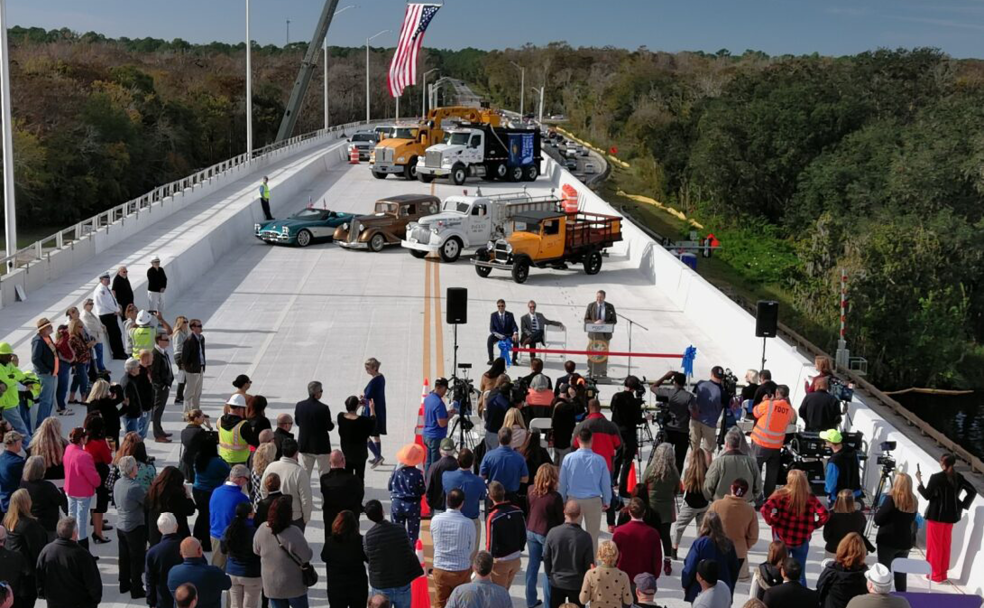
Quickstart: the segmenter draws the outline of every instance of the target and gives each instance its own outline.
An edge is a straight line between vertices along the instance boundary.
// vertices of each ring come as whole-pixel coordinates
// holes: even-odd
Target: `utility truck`
[[[485,196],[479,190],[477,196],[457,195],[448,197],[443,204],[441,213],[424,217],[407,225],[405,238],[401,243],[414,257],[423,258],[429,253],[438,252],[444,262],[455,262],[463,251],[483,247],[490,239],[505,237],[508,233],[512,218],[515,214],[535,211],[554,212],[560,209],[560,199],[554,195],[534,197],[525,192],[507,193]]]
[[[417,160],[417,178],[426,183],[440,177],[449,177],[455,185],[462,185],[468,177],[492,179],[507,179],[513,181],[533,181],[540,175],[541,157],[541,134],[535,129],[498,127],[476,124],[457,128],[446,132],[444,143],[427,148],[425,155]]]

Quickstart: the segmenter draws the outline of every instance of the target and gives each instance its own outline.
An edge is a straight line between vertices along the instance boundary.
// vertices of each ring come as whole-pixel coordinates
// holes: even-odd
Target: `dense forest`
[[[882,50],[846,57],[796,56],[771,57],[759,52],[672,53],[608,48],[577,48],[556,44],[499,51],[426,51],[421,67],[466,80],[495,105],[518,110],[520,73],[511,62],[525,66],[528,86],[546,86],[545,114],[566,113],[571,130],[601,146],[615,146],[632,167],[613,176],[701,221],[725,241],[720,256],[731,266],[734,281],[778,289],[803,320],[805,334],[832,353],[838,329],[839,268],[849,273],[851,304],[847,320],[852,352],[868,359],[872,379],[883,386],[984,386],[984,171],[984,62],[952,59],[934,49]],[[17,28],[10,30],[19,212],[30,222],[66,224],[244,150],[244,46],[149,39],[107,39],[99,35]],[[258,147],[272,140],[305,46],[295,43],[286,48],[254,46],[254,123]],[[364,48],[330,48],[331,122],[364,118]],[[373,49],[371,64],[374,115],[394,114],[383,83],[391,50]],[[317,70],[296,132],[322,127],[321,69]],[[420,107],[419,87],[410,88],[404,107]],[[534,110],[534,92],[526,91],[526,111]]]

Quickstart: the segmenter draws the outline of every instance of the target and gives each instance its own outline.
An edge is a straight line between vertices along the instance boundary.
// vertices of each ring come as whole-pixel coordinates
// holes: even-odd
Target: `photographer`
[[[828,506],[833,506],[837,499],[838,494],[843,490],[851,490],[856,500],[862,497],[859,455],[851,446],[844,444],[842,433],[835,429],[830,429],[820,433],[820,438],[827,442],[827,446],[833,453],[827,463],[825,477],[825,489],[828,499]]]
[[[713,366],[710,379],[698,382],[695,388],[695,402],[691,409],[692,419],[690,423],[691,439],[691,448],[703,447],[713,454],[716,447],[716,430],[725,404],[730,401],[723,386],[724,370],[721,366]]]
[[[685,389],[686,377],[683,373],[671,370],[651,385],[651,389],[655,394],[660,407],[657,419],[667,437],[667,442],[674,446],[677,469],[682,470],[690,440],[689,429],[691,414],[695,399],[694,395]],[[662,387],[663,383],[672,378],[672,387]]]
[[[614,395],[611,402],[612,421],[618,429],[622,442],[620,453],[614,463],[613,478],[618,479],[619,492],[621,496],[628,496],[627,485],[630,465],[638,450],[637,429],[639,425],[644,424],[642,413],[643,401],[641,397],[645,390],[637,377],[630,375],[624,381],[624,390]]]
[[[813,391],[805,395],[798,411],[805,424],[805,431],[810,432],[820,432],[825,430],[837,428],[842,419],[839,400],[828,392],[829,381],[827,376],[818,376],[813,383]]]

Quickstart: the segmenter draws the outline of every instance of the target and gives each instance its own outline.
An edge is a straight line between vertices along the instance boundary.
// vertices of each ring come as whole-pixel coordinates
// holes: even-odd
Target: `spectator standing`
[[[67,498],[52,482],[43,479],[45,470],[44,461],[41,456],[34,455],[28,458],[24,466],[23,475],[20,486],[28,492],[31,498],[31,513],[38,521],[45,530],[47,535],[47,543],[55,540],[55,534],[60,509],[63,513],[67,513]]]
[[[112,485],[116,480],[108,481],[110,474],[110,465],[113,459],[112,451],[105,437],[105,428],[102,418],[97,414],[90,414],[85,421],[86,436],[83,450],[92,455],[95,466],[100,478],[100,484],[96,489],[94,509],[92,509],[93,541],[100,545],[107,542],[104,533],[104,522],[105,514],[108,510],[112,492]]]
[[[153,408],[153,388],[148,376],[144,375],[139,359],[129,358],[124,364],[124,375],[121,381],[126,407],[124,411],[124,423],[126,431],[140,433],[143,437],[146,431],[144,416],[144,412]]]
[[[176,467],[166,466],[154,480],[147,491],[146,502],[146,509],[148,513],[148,522],[156,522],[162,514],[169,513],[174,517],[177,523],[177,529],[176,534],[180,540],[191,535],[188,518],[196,512],[196,505],[184,483],[184,476]],[[151,547],[161,541],[161,534],[155,525],[149,532],[148,540]]]
[[[819,432],[837,428],[841,421],[841,409],[839,400],[828,392],[829,382],[827,376],[818,376],[814,380],[815,389],[804,396],[798,411],[800,417],[804,422],[806,432]]]
[[[584,577],[593,565],[593,542],[590,535],[581,528],[581,508],[575,500],[567,500],[564,509],[564,524],[551,529],[546,536],[543,555],[544,568],[550,584],[550,608],[558,608],[562,605],[569,602],[581,605],[579,600],[580,590]]]
[[[680,483],[680,475],[676,467],[673,446],[667,442],[656,446],[655,453],[651,458],[650,464],[643,476],[648,493],[648,505],[658,515],[660,522],[659,534],[663,545],[664,564],[663,569],[665,574],[669,575],[672,571],[671,560],[672,551],[671,530],[672,523],[676,520],[676,496]]]
[[[117,385],[112,385],[104,379],[100,378],[95,381],[86,400],[87,413],[98,412],[104,421],[106,438],[113,442],[113,447],[120,446],[121,414],[127,409],[123,402],[124,396],[123,389]]]
[[[785,438],[787,428],[796,422],[796,414],[788,401],[789,388],[781,384],[775,390],[775,398],[763,401],[754,407],[753,414],[756,420],[751,436],[757,466],[759,470],[765,465],[764,496],[771,496],[775,489],[780,463],[780,454]]]
[[[130,305],[134,304],[134,296],[132,288],[128,278],[128,270],[126,266],[120,266],[117,270],[112,282],[112,290],[113,294],[120,306],[120,309],[125,311]]]
[[[64,456],[69,443],[62,435],[60,418],[48,418],[39,424],[30,446],[32,455],[37,455],[43,458],[45,466],[44,479],[51,480],[59,486],[64,486],[65,472]]]
[[[15,431],[7,431],[3,437],[4,449],[0,456],[0,511],[6,513],[9,508],[10,496],[19,488],[26,460],[21,454],[23,447],[23,435]]]
[[[181,585],[176,589],[174,598],[177,608],[196,608],[198,605],[198,591],[194,584],[187,583],[182,585]]]
[[[275,500],[284,495],[280,490],[280,477],[276,474],[272,474],[263,479],[262,488],[265,493],[265,497],[256,504],[254,521],[261,523],[267,520],[270,508]],[[328,509],[328,505],[324,505],[324,509]]]
[[[858,533],[864,539],[868,552],[874,552],[875,548],[864,536],[867,523],[867,516],[856,508],[853,492],[849,490],[840,490],[829,518],[823,529],[823,537],[825,541],[825,558],[833,557],[842,539],[852,532]]]
[[[73,412],[67,408],[67,398],[71,382],[71,374],[75,358],[74,348],[72,348],[67,325],[62,324],[57,327],[55,338],[56,355],[59,361],[57,377],[58,385],[55,397],[55,404],[59,415],[71,414]]]
[[[485,419],[485,445],[487,452],[496,449],[498,445],[498,432],[502,429],[506,415],[511,406],[509,396],[512,390],[512,385],[509,376],[504,373],[499,375],[492,390],[490,390],[484,402],[485,409],[484,413]]]
[[[821,608],[845,608],[853,597],[867,593],[867,580],[865,576],[867,569],[865,564],[866,552],[865,545],[860,534],[852,532],[843,538],[838,546],[835,559],[826,561],[817,583],[817,592]]]
[[[174,381],[174,376],[171,359],[167,349],[170,344],[170,336],[165,333],[156,335],[151,372],[151,377],[154,393],[154,403],[152,420],[155,441],[159,443],[171,443],[170,434],[165,432],[162,425],[162,418],[167,402],[171,386]]]
[[[860,472],[860,460],[856,451],[849,445],[845,443],[842,433],[838,430],[832,428],[820,433],[820,438],[825,440],[827,446],[832,452],[832,456],[828,459],[825,474],[825,488],[828,498],[828,507],[833,505],[841,491],[848,489],[857,500],[863,496]]]
[[[188,424],[182,431],[180,436],[183,449],[180,460],[180,469],[190,483],[194,484],[196,478],[195,469],[195,461],[203,443],[208,435],[208,431],[212,431],[212,427],[207,415],[199,409],[194,409],[185,412],[184,417]]]
[[[147,591],[148,597],[147,604],[153,608],[173,608],[174,600],[168,587],[168,577],[171,569],[182,562],[180,547],[182,540],[177,533],[178,525],[175,517],[169,513],[162,513],[155,521],[156,527],[161,538],[159,542],[151,547],[147,553],[145,566]]]
[[[911,608],[908,600],[903,597],[891,594],[892,588],[892,582],[891,573],[888,568],[881,564],[876,564],[865,573],[867,581],[867,594],[855,596],[848,604],[848,608]]]
[[[636,575],[632,582],[635,589],[635,601],[631,608],[646,608],[648,607],[659,608],[655,601],[655,596],[657,589],[656,578],[653,574],[647,573]]]
[[[482,522],[480,516],[480,504],[485,500],[487,493],[487,486],[481,478],[474,474],[472,470],[474,463],[474,454],[469,448],[464,448],[459,451],[457,459],[458,470],[445,472],[442,478],[442,485],[445,493],[455,489],[461,489],[464,494],[464,502],[461,510],[463,514],[473,522],[476,533],[476,549],[472,552],[471,560],[474,561],[481,538]]]
[[[316,462],[321,476],[329,470],[329,455],[332,450],[329,433],[334,427],[329,407],[320,401],[323,394],[322,383],[315,381],[307,383],[308,399],[297,403],[295,407],[294,418],[299,428],[298,443],[301,456],[301,461],[310,478]]]
[[[571,450],[574,429],[577,425],[577,417],[583,414],[584,410],[574,398],[577,390],[563,383],[559,395],[555,399],[553,404],[552,427],[553,443],[555,454],[555,464],[559,467],[562,463],[563,459]]]
[[[247,397],[238,392],[231,395],[225,404],[224,413],[219,421],[218,428],[219,454],[230,466],[247,463],[250,455],[249,447],[252,436],[252,429],[245,417],[247,402]]]
[[[771,371],[766,369],[760,371],[759,376],[760,384],[754,393],[753,400],[753,406],[758,406],[764,399],[773,397],[778,385],[772,380]]]
[[[373,469],[383,463],[384,459],[381,452],[381,436],[387,434],[386,417],[385,377],[379,372],[380,362],[374,358],[368,358],[365,363],[365,370],[371,377],[365,388],[361,402],[363,406],[362,415],[366,417],[375,417],[371,440],[367,444],[367,448],[374,454],[371,463]],[[364,472],[364,458],[362,468]],[[359,478],[364,479],[364,475]]]
[[[662,377],[652,384],[651,388],[659,400],[666,403],[666,409],[669,417],[664,429],[666,436],[666,440],[674,446],[677,470],[682,470],[690,443],[690,429],[692,418],[692,412],[697,408],[694,394],[686,390],[686,374],[670,370]],[[667,387],[662,386],[667,380],[672,380],[671,386]]]
[[[186,382],[185,373],[183,367],[183,347],[186,340],[191,332],[188,318],[180,314],[176,319],[171,334],[171,344],[175,362],[178,372],[175,379],[177,383],[177,388],[175,398],[175,405],[184,404],[184,391]],[[183,412],[187,413],[190,409],[186,407]]]
[[[291,431],[293,427],[293,418],[290,414],[282,413],[277,416],[277,427],[274,431],[274,443],[277,447],[277,453],[276,458],[279,459],[282,455],[282,442],[287,438],[295,439],[295,436]]]
[[[69,435],[70,444],[66,449],[64,458],[65,474],[65,492],[68,498],[69,513],[78,523],[73,525],[73,531],[78,532],[78,537],[74,538],[83,549],[88,550],[88,535],[89,511],[93,495],[102,482],[98,473],[92,455],[83,450],[83,442],[86,432],[81,428],[74,428]]]
[[[322,550],[321,557],[326,566],[328,599],[330,608],[362,608],[367,605],[368,589],[368,579],[365,566],[367,559],[363,545],[356,514],[349,510],[344,510],[338,514],[327,529],[325,545]]]
[[[587,406],[588,414],[586,419],[575,428],[573,445],[574,449],[579,447],[579,432],[583,429],[588,429],[592,432],[591,449],[605,460],[611,481],[618,480],[615,471],[616,456],[622,444],[620,433],[617,426],[605,418],[601,412],[600,402],[596,399],[590,399]],[[604,507],[607,512],[607,522],[611,532],[616,522],[616,508],[617,496],[611,496]],[[593,513],[582,505],[582,511],[585,515],[585,520],[589,525],[592,520]],[[589,527],[588,531],[594,535],[597,542],[596,534]]]
[[[292,440],[286,440],[283,445],[283,455],[279,461],[270,464],[266,469],[264,476],[274,474],[278,475],[280,479],[280,490],[284,495],[292,496],[292,513],[291,524],[303,531],[310,520],[313,509],[313,502],[310,477],[305,469],[298,461],[298,443]]]
[[[732,600],[732,591],[725,582],[719,578],[720,566],[718,562],[706,558],[697,565],[695,577],[700,589],[699,595],[693,599],[693,608],[730,608]]]
[[[15,588],[23,597],[26,603],[33,604],[36,597],[36,567],[40,553],[48,542],[47,534],[42,526],[31,514],[32,506],[30,496],[25,489],[18,489],[11,497],[9,508],[3,520],[3,526],[6,533],[5,548],[9,551],[19,554],[25,563],[23,589]]]
[[[914,544],[914,529],[917,507],[916,497],[913,493],[911,477],[905,473],[897,473],[891,490],[875,513],[874,521],[878,528],[876,539],[877,555],[878,562],[890,569],[893,560],[897,558],[907,558]],[[907,578],[905,573],[894,574],[895,591],[905,592],[907,588]]]
[[[717,456],[711,463],[706,474],[704,484],[704,495],[710,500],[719,500],[729,495],[732,484],[737,479],[743,479],[750,484],[749,491],[744,495],[744,499],[749,502],[759,503],[763,501],[761,473],[754,458],[743,453],[741,448],[743,441],[742,431],[735,426],[726,433],[724,445],[725,451]]]
[[[636,376],[628,375],[623,383],[623,390],[615,394],[612,398],[611,404],[612,418],[611,422],[617,427],[621,441],[621,457],[615,460],[613,472],[613,479],[618,479],[619,495],[627,497],[629,493],[627,487],[630,466],[638,451],[637,428],[644,423],[642,412],[643,401],[636,394],[640,389],[644,390],[640,381]]]
[[[14,362],[15,356],[10,344],[5,342],[0,342],[0,411],[12,428],[23,435],[26,443],[30,445],[31,433],[31,422],[29,409],[26,416],[22,412],[22,406],[25,402],[17,388],[31,383],[35,380],[20,370]]]
[[[376,442],[369,439],[376,427],[375,402],[370,400],[364,407],[368,411],[368,415],[360,415],[358,411],[360,404],[359,398],[350,395],[345,402],[346,412],[338,414],[337,425],[341,450],[345,457],[346,467],[351,473],[355,474],[363,484],[365,479],[365,468],[370,449],[374,447]],[[376,460],[375,452],[373,462]]]
[[[814,531],[827,523],[829,512],[812,493],[805,474],[800,470],[792,470],[788,472],[787,483],[784,487],[772,494],[762,507],[761,512],[766,523],[772,527],[773,535],[785,543],[790,556],[796,559],[804,569],[800,581],[806,587],[805,571],[810,539]]]
[[[115,483],[113,492],[118,511],[117,529],[119,544],[119,579],[120,593],[130,592],[132,599],[146,598],[142,577],[146,557],[147,533],[146,520],[144,511],[146,495],[146,491],[136,480],[138,466],[134,457],[126,456],[119,461],[120,477]]]
[[[932,568],[931,581],[936,582],[946,581],[949,568],[953,525],[960,520],[962,510],[969,509],[977,494],[976,489],[959,473],[955,469],[956,457],[949,453],[943,455],[940,460],[942,471],[932,475],[927,485],[923,485],[921,470],[917,470],[916,477],[918,484],[918,492],[929,502],[924,515],[927,522],[927,545],[926,558]]]
[[[388,489],[390,493],[392,509],[391,516],[393,522],[405,528],[412,545],[416,542],[419,536],[421,509],[421,500],[425,492],[425,487],[423,475],[418,467],[424,460],[426,450],[417,444],[407,444],[398,452],[397,457],[399,464],[390,477],[388,484]]]
[[[527,408],[511,407],[507,412],[503,422],[503,428],[507,428],[511,430],[512,436],[510,447],[521,455],[525,460],[528,451],[530,436],[523,415],[523,411]]]
[[[261,569],[261,559],[253,550],[253,541],[256,530],[253,517],[254,513],[250,503],[240,503],[236,505],[235,517],[226,529],[220,542],[224,553],[228,556],[225,569],[231,580],[230,601],[231,608],[260,608],[262,592]]]
[[[448,390],[448,381],[444,378],[438,378],[434,384],[434,389],[424,398],[424,424],[422,432],[423,441],[426,448],[426,457],[424,463],[424,471],[429,470],[431,464],[439,459],[439,444],[447,435],[447,430],[450,413],[444,402],[444,397]]]
[[[511,447],[512,437],[511,429],[504,427],[499,429],[498,434],[499,447],[486,453],[481,463],[479,473],[482,478],[490,482],[497,481],[502,484],[509,500],[517,500],[519,488],[522,483],[528,482],[529,474],[525,458]]]
[[[817,375],[810,378],[810,380],[805,382],[805,390],[808,395],[819,390],[819,386],[822,381],[833,378],[833,361],[827,356],[820,355],[815,357],[815,368],[819,371]],[[832,425],[825,428],[834,428]]]
[[[99,283],[93,291],[92,298],[94,303],[93,311],[104,327],[113,359],[122,360],[127,358],[120,329],[120,315],[124,309],[115,296],[110,286],[110,274],[107,270],[99,276]]]
[[[245,418],[250,428],[250,432],[247,436],[247,440],[250,446],[250,450],[254,451],[262,444],[261,435],[264,431],[270,431],[272,434],[272,426],[270,421],[264,413],[268,404],[267,399],[262,395],[257,395],[247,401],[247,406]]]
[[[262,210],[266,221],[272,221],[274,218],[271,213],[270,206],[270,195],[269,178],[265,175],[261,184],[259,187],[259,193]]]
[[[537,595],[537,587],[546,536],[551,529],[563,524],[563,499],[557,490],[559,479],[557,468],[549,464],[544,464],[537,471],[534,483],[528,490],[527,496],[529,511],[526,536],[529,557],[526,568],[526,598],[527,608],[534,608],[539,602]],[[544,596],[543,604],[550,605],[549,585],[544,574],[542,585]]]
[[[68,403],[73,404],[82,403],[76,398],[76,394],[84,399],[89,389],[89,368],[91,360],[91,353],[95,343],[87,333],[82,322],[78,317],[78,310],[74,307],[69,310],[73,312],[72,318],[68,326],[69,342],[74,356],[71,367],[73,378],[70,386]]]
[[[44,547],[37,560],[36,577],[38,597],[46,600],[48,608],[97,608],[102,600],[102,586],[101,577],[94,557],[78,541],[78,531],[74,517],[66,517],[58,522],[56,540]]]
[[[710,506],[708,500],[703,493],[703,487],[711,454],[703,448],[691,450],[682,480],[683,504],[674,526],[672,555],[673,559],[678,559],[678,549],[685,530],[691,521],[696,520],[696,528],[700,528],[705,514]]]
[[[579,596],[581,604],[590,604],[591,608],[620,608],[632,602],[632,595],[629,582],[629,577],[622,571],[616,567],[619,557],[619,550],[613,541],[604,541],[599,546],[597,554],[596,567],[588,571],[585,576]]]
[[[486,548],[494,558],[492,581],[508,589],[520,567],[521,554],[526,541],[526,523],[521,509],[508,501],[504,487],[498,482],[490,482],[489,487],[489,497],[493,504],[488,514],[486,528]]]
[[[250,501],[244,491],[249,478],[249,472],[245,465],[235,465],[231,470],[227,481],[214,490],[209,501],[209,533],[213,551],[212,564],[224,569],[227,557],[221,548],[219,542],[227,527],[234,520],[237,504]]]
[[[445,608],[448,599],[455,588],[469,581],[472,571],[470,566],[472,553],[476,544],[475,530],[471,521],[460,512],[464,499],[464,494],[459,488],[448,492],[445,510],[435,515],[431,522],[431,531],[433,542],[433,578],[438,608]]]
[[[681,575],[681,582],[685,591],[685,601],[693,602],[703,587],[697,577],[699,564],[705,560],[709,560],[717,563],[719,567],[717,578],[724,582],[733,594],[738,577],[739,567],[738,559],[733,542],[725,535],[720,517],[715,513],[705,515],[699,532],[699,536],[690,547]]]
[[[691,448],[695,449],[701,445],[712,454],[715,450],[717,425],[725,404],[725,396],[722,385],[723,369],[719,366],[714,366],[711,371],[710,379],[698,382],[695,387],[695,400],[691,411],[690,436]]]
[[[732,483],[731,493],[723,498],[712,503],[707,512],[714,513],[720,518],[726,536],[734,542],[740,570],[738,578],[743,581],[749,579],[747,559],[748,551],[757,543],[759,536],[759,527],[757,514],[755,510],[745,497],[748,492],[748,482],[740,477]]]
[[[565,457],[560,470],[559,493],[566,500],[572,499],[577,502],[583,515],[587,532],[591,535],[593,547],[596,546],[601,523],[601,513],[608,508],[612,500],[612,480],[610,470],[604,458],[594,450],[595,435],[589,427],[581,426],[576,441],[579,446],[578,450],[569,454]]]
[[[184,373],[185,380],[184,397],[184,405],[185,411],[200,408],[203,375],[206,367],[206,357],[205,340],[202,334],[203,329],[201,319],[191,319],[189,325],[191,332],[183,341],[181,352],[181,368]]]
[[[444,511],[445,507],[445,492],[443,486],[443,476],[445,472],[457,470],[458,464],[455,455],[455,444],[453,439],[447,437],[440,441],[440,450],[441,458],[433,463],[428,470],[425,482],[427,502],[430,507],[434,512]],[[468,563],[472,560],[469,556]]]
[[[95,343],[93,346],[93,363],[97,372],[102,374],[106,369],[104,363],[104,341],[106,337],[106,329],[100,319],[94,312],[95,304],[93,298],[89,298],[84,301],[83,308],[80,318],[84,325],[86,331]]]
[[[639,574],[648,573],[658,578],[663,557],[659,532],[644,522],[646,507],[641,498],[634,498],[629,501],[628,510],[631,520],[615,528],[612,540],[618,548],[619,554],[617,565],[618,569],[626,573],[630,580],[634,581]]]
[[[512,604],[508,591],[492,581],[491,576],[494,562],[491,554],[486,551],[479,551],[472,562],[472,567],[475,573],[475,579],[454,589],[447,603],[445,608],[511,608]]]
[[[192,536],[181,541],[180,548],[182,563],[172,567],[168,574],[167,583],[168,589],[175,600],[175,604],[180,608],[182,598],[187,592],[181,593],[179,589],[189,583],[198,591],[198,600],[197,607],[202,608],[221,608],[223,592],[231,588],[231,579],[221,568],[207,563],[203,555],[201,543]]]
[[[784,608],[792,606],[799,608],[819,608],[819,600],[817,592],[806,587],[799,582],[802,576],[802,567],[795,559],[788,557],[782,562],[781,571],[782,583],[771,587],[764,591],[763,602],[767,608]]]
[[[24,556],[5,547],[7,539],[7,530],[0,524],[0,580],[6,589],[14,597],[5,596],[0,593],[0,607],[11,608],[17,601],[19,606],[33,608],[37,593],[37,588],[34,578],[28,576],[28,572],[35,567],[36,563],[30,563]]]
[[[160,258],[155,255],[150,261],[151,266],[147,271],[147,293],[149,305],[149,310],[160,313],[164,313],[164,294],[167,287],[167,275],[161,264]]]
[[[362,511],[362,503],[364,495],[364,485],[358,477],[349,471],[344,453],[335,449],[330,455],[329,462],[331,467],[327,473],[321,476],[320,481],[321,494],[323,499],[322,504],[326,535],[330,534],[333,524],[340,513],[347,510],[353,513],[358,524],[359,515]]]
[[[204,550],[211,551],[212,547],[210,532],[210,501],[215,490],[223,485],[231,472],[231,468],[218,454],[218,448],[217,439],[213,434],[204,438],[200,444],[200,448],[195,460],[195,476],[192,488],[192,493],[198,511],[193,530],[193,536],[198,539]]]
[[[388,598],[394,608],[411,608],[411,582],[424,573],[411,544],[405,528],[397,524],[386,521],[382,505],[378,500],[369,500],[365,506],[366,517],[374,524],[365,535],[365,550],[368,561],[368,577],[372,594],[381,594]]]
[[[255,509],[259,502],[263,497],[263,477],[270,464],[279,460],[276,456],[277,449],[275,444],[271,441],[271,443],[261,444],[252,455],[251,472],[249,488],[250,499]]]

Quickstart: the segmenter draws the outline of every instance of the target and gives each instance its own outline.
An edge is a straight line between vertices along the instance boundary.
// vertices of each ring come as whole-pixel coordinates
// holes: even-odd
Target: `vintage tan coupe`
[[[334,242],[342,247],[354,249],[367,249],[378,253],[387,245],[399,244],[405,236],[407,224],[428,215],[432,215],[439,212],[441,203],[439,197],[417,194],[406,194],[379,200],[375,204],[375,212],[371,215],[358,216],[338,227],[334,233]]]

